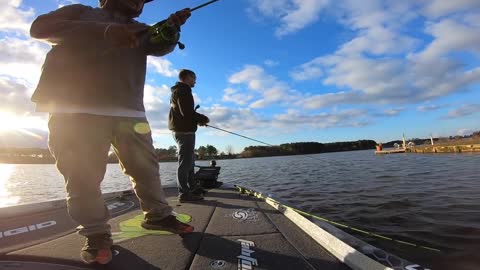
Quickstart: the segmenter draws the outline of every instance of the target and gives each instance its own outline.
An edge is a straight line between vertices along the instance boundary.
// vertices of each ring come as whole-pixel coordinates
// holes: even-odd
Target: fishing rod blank
[[[220,0],[213,0],[211,1],[210,1],[195,7],[190,9],[191,13],[192,12],[196,10],[211,4]]]
[[[245,138],[250,140],[264,144],[270,146],[274,147],[275,145],[270,144],[265,142],[254,139],[240,134],[223,129],[213,126],[206,124],[205,126],[213,128],[224,132],[228,133]],[[302,154],[302,155],[311,159],[317,160],[316,158],[309,155],[310,154],[304,154],[296,152],[298,151],[286,149],[286,151],[288,151],[298,155],[298,154]],[[196,106],[195,110],[198,109],[199,105]]]
[[[218,0],[212,0],[210,1],[205,3],[190,9],[190,12],[192,12],[198,9],[202,8],[215,2],[220,1]],[[178,42],[177,43],[179,47],[179,49],[183,50],[185,47],[184,43]]]
[[[260,141],[246,136],[236,133],[223,129],[207,124],[205,125],[208,127],[209,127],[225,132],[238,136],[251,140],[257,142],[270,146],[275,146],[270,144],[269,144],[265,142]]]

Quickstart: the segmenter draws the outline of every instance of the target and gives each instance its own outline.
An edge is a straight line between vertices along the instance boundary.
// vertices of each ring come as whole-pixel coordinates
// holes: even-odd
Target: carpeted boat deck
[[[210,190],[206,195],[204,201],[192,203],[179,203],[176,196],[176,188],[166,188],[165,191],[178,219],[187,221],[195,227],[194,233],[183,235],[175,235],[164,232],[143,230],[140,226],[142,215],[135,196],[130,193],[107,202],[113,217],[110,221],[114,239],[114,259],[108,265],[84,265],[78,256],[85,239],[74,232],[75,224],[68,218],[65,208],[59,208],[20,218],[1,218],[0,229],[2,233],[0,240],[0,270],[37,269],[168,269],[307,269],[340,270],[350,269],[331,255],[281,213],[263,201],[255,197],[239,194],[235,189],[219,188]]]

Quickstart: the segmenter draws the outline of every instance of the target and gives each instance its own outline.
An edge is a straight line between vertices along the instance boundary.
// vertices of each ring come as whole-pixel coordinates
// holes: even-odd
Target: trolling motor
[[[156,44],[154,43],[159,43],[165,41],[175,42],[179,37],[180,28],[176,26],[166,20],[157,23],[148,28],[148,33],[150,33],[150,42]],[[212,0],[210,1],[195,7],[191,9],[191,12],[216,2],[220,0]],[[183,50],[185,47],[185,45],[179,41],[177,42],[179,49]]]

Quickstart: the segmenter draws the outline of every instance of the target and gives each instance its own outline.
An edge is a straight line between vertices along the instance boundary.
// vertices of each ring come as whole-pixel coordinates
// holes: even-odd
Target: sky
[[[170,92],[170,87],[176,83],[179,69],[187,68],[197,72],[197,83],[193,90],[196,104],[201,105],[199,112],[209,116],[211,125],[271,144],[298,142],[330,142],[368,139],[383,142],[401,139],[403,133],[407,138],[422,138],[468,134],[480,129],[480,58],[480,0],[406,0],[400,1],[354,0],[221,0],[207,7],[195,11],[182,28],[181,40],[187,47],[162,57],[149,57],[144,100],[156,147],[166,148],[175,143],[167,126]],[[38,141],[47,129],[47,114],[35,112],[35,105],[29,100],[38,82],[43,62],[50,45],[29,37],[29,26],[37,16],[73,2],[96,7],[99,2],[92,0],[1,0],[0,27],[0,132],[20,131]],[[247,146],[261,144],[207,127],[200,127],[197,133],[197,146],[211,144],[221,152],[231,148],[237,153]],[[150,24],[163,20],[177,10],[202,4],[199,0],[156,0],[145,5],[144,11],[138,20]]]

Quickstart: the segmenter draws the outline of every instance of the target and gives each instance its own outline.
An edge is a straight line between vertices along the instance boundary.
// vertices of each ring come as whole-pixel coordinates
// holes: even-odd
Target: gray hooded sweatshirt
[[[138,24],[134,19],[125,17],[106,9],[89,7],[79,4],[65,6],[47,14],[39,16],[33,23],[30,31],[32,37],[47,41],[53,44],[45,59],[39,83],[32,97],[32,101],[36,103],[64,106],[80,106],[95,107],[110,106],[120,108],[126,108],[137,111],[145,111],[143,103],[143,95],[146,72],[146,65],[147,55],[162,56],[174,50],[176,42],[155,44],[148,42],[149,36],[146,32],[139,48],[121,48],[113,46],[104,40],[103,33],[109,23]]]

